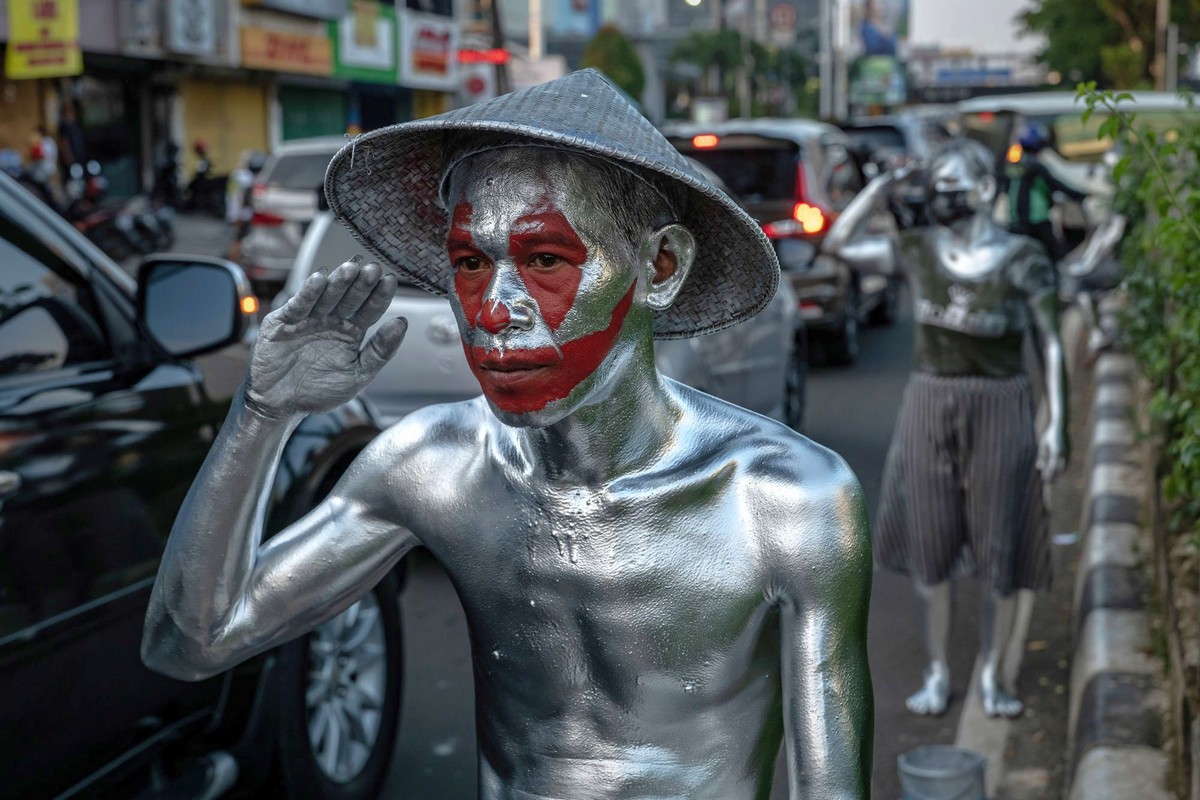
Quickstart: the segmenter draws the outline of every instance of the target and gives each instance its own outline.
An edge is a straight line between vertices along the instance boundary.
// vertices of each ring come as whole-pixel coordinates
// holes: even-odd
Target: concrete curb
[[[1068,800],[1165,799],[1174,796],[1167,789],[1168,759],[1161,749],[1166,697],[1160,686],[1160,669],[1150,653],[1152,618],[1147,608],[1149,588],[1139,553],[1147,484],[1134,429],[1136,367],[1131,357],[1121,352],[1104,352],[1097,361],[1088,453],[1088,486],[1083,513],[1083,539],[1076,576],[1073,626],[1075,633],[1071,675],[1068,750],[1072,780]],[[1102,320],[1110,331],[1114,313],[1111,306],[1102,310]]]

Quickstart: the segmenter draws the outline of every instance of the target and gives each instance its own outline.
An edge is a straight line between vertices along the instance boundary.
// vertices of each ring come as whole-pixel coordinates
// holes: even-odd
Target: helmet
[[[1036,153],[1048,146],[1049,146],[1050,136],[1049,132],[1045,125],[1037,122],[1030,122],[1025,126],[1020,135],[1019,142],[1022,148],[1026,151],[1032,153]]]
[[[260,172],[265,164],[266,159],[266,155],[259,151],[253,151],[247,156],[246,167],[251,173],[256,174]]]

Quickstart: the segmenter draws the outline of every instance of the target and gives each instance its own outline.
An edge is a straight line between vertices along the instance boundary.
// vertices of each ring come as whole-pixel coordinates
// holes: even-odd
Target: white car
[[[656,360],[662,374],[728,401],[779,420],[799,430],[804,414],[807,364],[804,329],[799,318],[796,300],[786,281],[780,281],[780,289],[768,306],[752,319],[722,331],[688,339],[663,340],[655,342]],[[363,393],[379,413],[382,423],[390,425],[415,409],[431,404],[469,399],[480,394],[479,385],[467,366],[456,322],[448,301],[414,286],[401,284],[385,319],[403,315],[409,322],[407,337],[399,351]],[[318,211],[308,228],[282,292],[275,299],[272,307],[279,308],[320,267],[332,268],[365,250],[327,209]]]

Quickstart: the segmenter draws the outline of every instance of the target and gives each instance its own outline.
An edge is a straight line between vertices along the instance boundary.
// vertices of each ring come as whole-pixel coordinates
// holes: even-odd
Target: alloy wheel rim
[[[305,694],[309,738],[316,763],[326,777],[337,783],[348,783],[361,773],[375,748],[382,718],[387,686],[386,638],[379,606],[373,592],[341,614],[315,629],[308,639],[308,682]]]

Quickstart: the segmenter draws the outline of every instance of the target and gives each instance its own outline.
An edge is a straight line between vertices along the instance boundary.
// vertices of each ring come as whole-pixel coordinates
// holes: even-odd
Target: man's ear
[[[646,305],[655,310],[665,310],[673,303],[684,283],[694,262],[696,247],[695,238],[688,229],[676,222],[649,233],[643,241],[640,253],[640,264],[646,292]]]
[[[977,185],[977,192],[979,201],[981,207],[990,205],[997,195],[998,187],[995,177],[988,175],[980,179]]]

